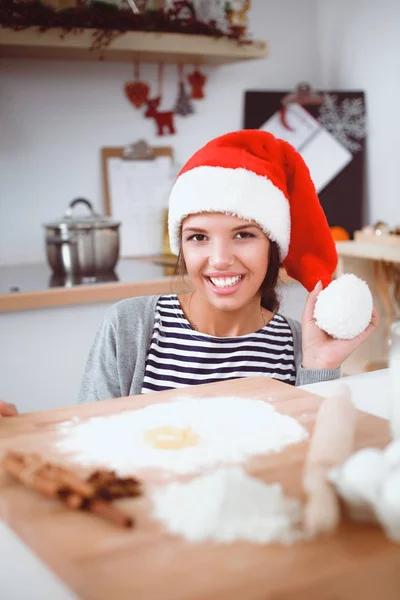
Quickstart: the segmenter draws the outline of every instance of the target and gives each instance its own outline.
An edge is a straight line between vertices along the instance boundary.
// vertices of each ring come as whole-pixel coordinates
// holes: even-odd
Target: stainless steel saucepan
[[[119,231],[120,223],[108,217],[97,214],[89,201],[83,198],[77,198],[71,202],[66,212],[60,220],[44,224],[46,231],[46,244],[47,258],[52,271],[57,275],[71,275],[92,276],[113,271],[118,261],[119,255]],[[81,203],[89,209],[89,214],[82,216],[74,216],[74,208]]]

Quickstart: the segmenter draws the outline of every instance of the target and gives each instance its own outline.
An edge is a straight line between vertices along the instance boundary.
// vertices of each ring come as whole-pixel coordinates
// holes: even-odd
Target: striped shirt
[[[150,347],[147,355],[142,393],[145,393],[252,376],[271,377],[295,385],[296,373],[292,332],[288,323],[281,315],[276,314],[269,323],[255,333],[234,337],[215,337],[194,330],[184,315],[176,295],[164,295],[159,298],[156,308],[153,332]]]

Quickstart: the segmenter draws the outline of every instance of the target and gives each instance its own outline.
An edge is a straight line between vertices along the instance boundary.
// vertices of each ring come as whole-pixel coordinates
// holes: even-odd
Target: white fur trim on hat
[[[246,220],[253,220],[259,224],[270,239],[278,244],[282,261],[287,255],[290,238],[290,213],[289,204],[283,192],[268,179],[244,168],[230,168],[206,166],[200,166],[186,172],[179,176],[172,189],[169,204],[169,230],[170,246],[173,253],[179,255],[181,224],[184,218],[191,214],[203,212],[216,212],[232,214]]]
[[[321,291],[316,301],[314,312],[314,316],[317,326],[333,337],[339,339],[352,339],[362,333],[371,321],[373,306],[372,296],[367,284],[353,274],[344,274],[337,279],[331,282],[328,287]]]

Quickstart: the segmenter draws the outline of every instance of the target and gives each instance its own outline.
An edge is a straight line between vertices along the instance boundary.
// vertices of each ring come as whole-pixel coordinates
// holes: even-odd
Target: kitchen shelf
[[[133,31],[118,35],[107,47],[100,50],[91,50],[94,30],[85,29],[76,34],[71,32],[63,36],[63,29],[53,28],[40,33],[37,27],[31,27],[23,30],[15,31],[9,28],[0,28],[0,56],[5,57],[81,60],[98,60],[130,62],[137,60],[148,62],[205,64],[221,65],[245,60],[265,58],[267,54],[267,43],[263,41],[253,41],[249,43],[241,44],[234,40],[223,38],[215,38],[210,36],[172,33]]]

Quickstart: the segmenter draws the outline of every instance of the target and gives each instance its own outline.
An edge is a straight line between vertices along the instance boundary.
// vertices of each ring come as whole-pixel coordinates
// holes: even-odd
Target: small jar
[[[394,321],[391,326],[389,344],[389,403],[389,418],[391,433],[394,440],[400,440],[400,321]]]

